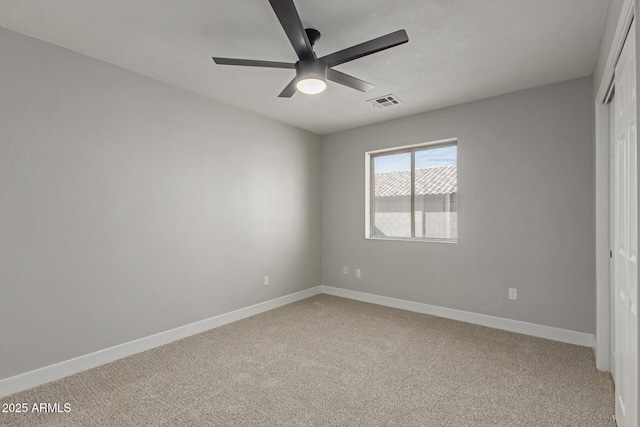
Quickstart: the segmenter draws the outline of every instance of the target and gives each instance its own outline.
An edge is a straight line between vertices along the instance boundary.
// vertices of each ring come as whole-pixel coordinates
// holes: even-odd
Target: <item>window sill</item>
[[[418,238],[411,239],[413,238],[387,237],[374,237],[366,236],[365,239],[368,240],[391,241],[415,242],[428,243],[458,243],[458,239],[444,239],[426,238],[422,239]]]

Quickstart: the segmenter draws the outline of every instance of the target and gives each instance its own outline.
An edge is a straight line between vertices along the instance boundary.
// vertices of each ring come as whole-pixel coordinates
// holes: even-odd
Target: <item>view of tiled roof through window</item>
[[[439,195],[455,193],[457,190],[457,165],[438,166],[418,169],[415,172],[415,195]],[[375,174],[375,197],[384,197],[407,196],[411,195],[411,189],[410,170],[404,170],[400,171],[395,171],[379,173]]]

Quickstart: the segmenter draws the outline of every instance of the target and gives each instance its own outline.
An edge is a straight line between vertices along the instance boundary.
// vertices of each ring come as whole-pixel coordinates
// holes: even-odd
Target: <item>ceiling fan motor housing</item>
[[[327,73],[327,65],[322,61],[318,59],[311,59],[309,60],[302,60],[298,61],[295,65],[296,71],[296,75],[298,80],[305,79],[314,78],[319,80],[326,81]]]

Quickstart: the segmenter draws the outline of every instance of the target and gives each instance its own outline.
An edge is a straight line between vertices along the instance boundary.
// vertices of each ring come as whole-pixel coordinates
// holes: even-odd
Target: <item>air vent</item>
[[[390,94],[377,98],[366,101],[372,105],[376,108],[383,108],[395,106],[400,104],[402,102],[395,96]]]

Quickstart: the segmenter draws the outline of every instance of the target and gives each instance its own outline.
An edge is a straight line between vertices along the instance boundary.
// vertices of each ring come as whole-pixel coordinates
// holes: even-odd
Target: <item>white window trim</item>
[[[426,238],[416,239],[418,238],[378,237],[370,236],[371,224],[371,199],[370,195],[371,185],[371,156],[381,153],[398,151],[407,149],[424,148],[441,145],[452,144],[458,145],[458,138],[449,138],[447,139],[394,147],[369,151],[365,152],[365,239],[370,240],[393,241],[418,242],[429,243],[457,243],[459,239],[446,239]]]

